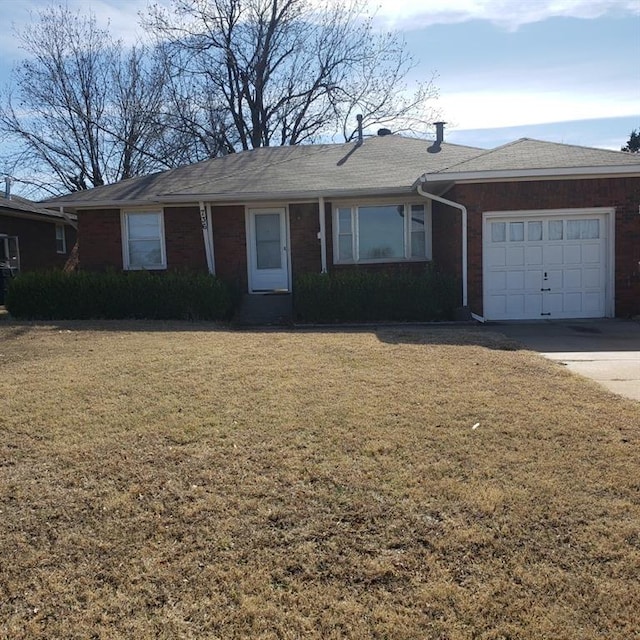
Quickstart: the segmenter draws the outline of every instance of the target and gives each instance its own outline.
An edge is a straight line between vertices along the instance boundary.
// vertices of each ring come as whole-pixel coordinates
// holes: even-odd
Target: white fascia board
[[[430,174],[426,173],[419,178],[419,182],[443,182],[447,181],[459,183],[469,183],[516,180],[531,180],[546,179],[550,180],[588,178],[640,177],[640,163],[636,165],[618,165],[614,166],[550,168],[507,170],[474,171],[464,172],[446,172]]]
[[[386,195],[391,196],[409,195],[415,191],[411,185],[393,188],[368,188],[344,190],[313,190],[301,192],[267,192],[251,194],[239,194],[201,193],[175,195],[169,194],[156,196],[142,200],[126,200],[82,201],[64,202],[60,203],[66,210],[119,209],[138,207],[146,207],[162,205],[166,206],[183,207],[199,206],[200,201],[212,204],[241,204],[261,202],[317,203],[319,197],[323,197],[327,200],[336,198],[373,197]]]

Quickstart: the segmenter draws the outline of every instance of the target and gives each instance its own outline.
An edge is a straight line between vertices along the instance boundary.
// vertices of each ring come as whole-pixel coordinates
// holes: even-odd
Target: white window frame
[[[125,210],[121,211],[121,223],[123,266],[123,270],[163,270],[167,269],[166,249],[164,219],[164,213],[163,209],[147,209],[143,210]],[[159,236],[161,255],[161,265],[132,266],[130,263],[129,248],[129,229],[128,220],[130,215],[138,215],[141,214],[153,214],[159,216],[160,225]]]
[[[55,227],[56,253],[61,254],[67,254],[66,237],[65,226],[61,224],[56,224]],[[58,243],[59,243],[61,240],[61,250]]]
[[[360,200],[356,202],[338,202],[334,203],[332,215],[333,255],[333,264],[368,264],[414,262],[424,262],[432,260],[432,220],[431,201],[425,200],[383,199],[385,200]],[[372,206],[404,206],[404,256],[391,258],[359,259],[359,208]],[[410,213],[412,205],[420,205],[424,207],[425,225],[425,256],[411,256],[411,233]],[[339,210],[351,209],[352,260],[339,259]]]

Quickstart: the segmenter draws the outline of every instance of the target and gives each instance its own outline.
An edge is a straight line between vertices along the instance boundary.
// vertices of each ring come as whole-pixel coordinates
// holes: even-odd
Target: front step
[[[237,324],[245,326],[274,325],[287,325],[291,323],[293,314],[292,301],[292,295],[289,293],[272,293],[268,294],[245,294],[235,318]]]

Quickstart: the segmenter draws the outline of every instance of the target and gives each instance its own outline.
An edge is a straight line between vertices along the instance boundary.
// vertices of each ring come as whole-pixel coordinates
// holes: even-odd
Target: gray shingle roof
[[[512,171],[532,169],[540,169],[592,167],[609,167],[625,165],[640,165],[640,155],[622,152],[542,141],[527,138],[523,138],[493,149],[483,152],[472,158],[447,167],[437,172],[424,172],[428,173],[460,173],[484,171]]]
[[[67,221],[67,216],[73,220],[77,218],[73,215],[64,214],[59,211],[44,208],[41,204],[21,197],[12,195],[10,198],[0,197],[0,213],[4,212],[14,214],[26,214],[32,217],[36,216],[61,222]]]
[[[50,201],[54,204],[76,206],[81,203],[88,206],[104,202],[150,202],[178,200],[191,201],[202,199],[266,199],[291,195],[313,197],[365,192],[410,192],[417,177],[426,171],[437,171],[477,155],[482,149],[443,143],[440,153],[427,153],[431,141],[391,135],[366,138],[361,145],[354,143],[273,147],[250,150],[147,176],[129,179],[118,183],[75,193]]]
[[[365,138],[362,144],[353,143],[260,148],[242,152],[147,176],[124,180],[118,183],[75,193],[49,201],[49,205],[77,208],[108,205],[208,201],[243,201],[303,199],[369,194],[398,194],[411,192],[419,177],[425,174],[431,179],[444,178],[454,180],[456,175],[486,172],[514,172],[531,170],[550,171],[586,167],[606,174],[616,167],[637,167],[640,174],[640,155],[533,140],[524,138],[491,150],[443,143],[439,153],[428,153],[431,141],[394,135]]]

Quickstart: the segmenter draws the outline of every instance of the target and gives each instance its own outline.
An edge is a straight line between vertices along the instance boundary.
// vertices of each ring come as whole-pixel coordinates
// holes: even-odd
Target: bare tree
[[[171,166],[174,155],[166,153],[164,136],[166,125],[163,118],[164,68],[154,61],[144,46],[126,49],[120,42],[112,40],[108,32],[98,27],[94,16],[75,13],[64,7],[50,7],[40,12],[35,20],[17,35],[27,57],[15,71],[15,87],[7,93],[0,109],[0,130],[7,141],[15,147],[12,158],[4,158],[5,164],[11,163],[17,179],[45,186],[50,193],[81,190]]]
[[[162,48],[175,104],[188,104],[182,126],[205,144],[207,140],[214,151],[303,143],[329,138],[341,131],[346,140],[355,136],[355,113],[362,113],[364,127],[393,123],[396,130],[423,127],[433,116],[429,100],[437,95],[431,78],[409,93],[404,81],[414,65],[397,33],[376,33],[372,26],[372,19],[363,16],[364,3],[359,0],[315,2],[308,0],[174,0],[171,9],[154,6],[147,17],[146,25],[155,35]]]

